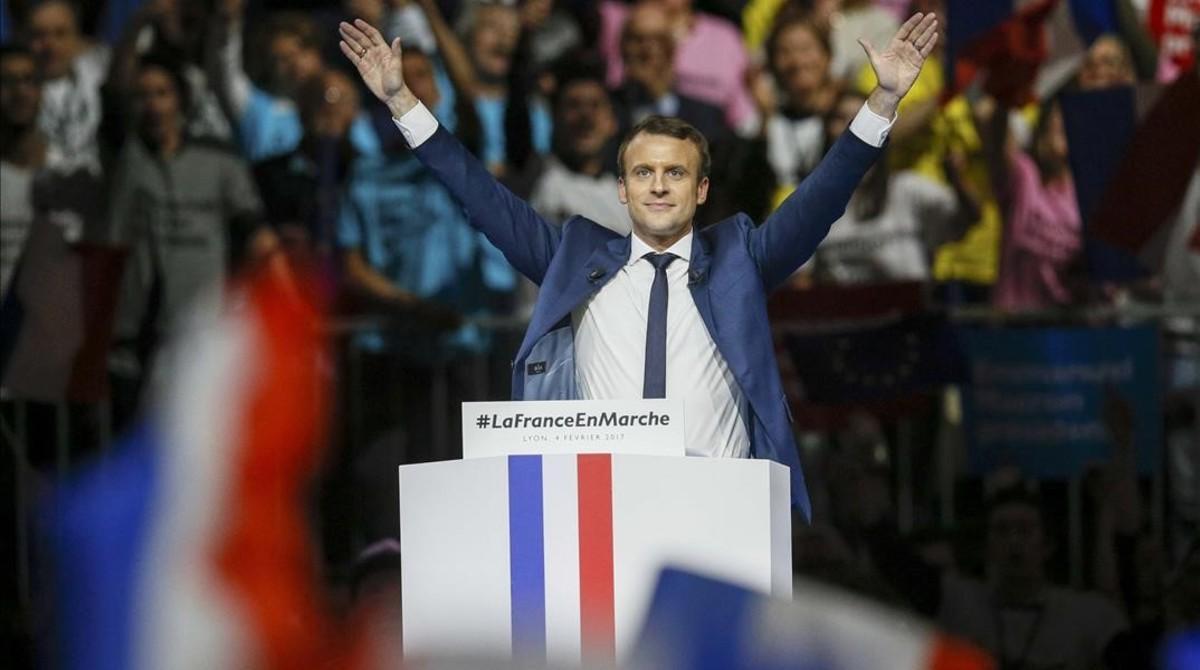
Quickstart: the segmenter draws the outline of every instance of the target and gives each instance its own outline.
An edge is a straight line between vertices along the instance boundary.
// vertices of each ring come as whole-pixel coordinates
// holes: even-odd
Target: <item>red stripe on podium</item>
[[[577,457],[579,522],[581,645],[584,658],[590,663],[615,660],[615,620],[613,570],[612,484],[611,454],[582,454]]]

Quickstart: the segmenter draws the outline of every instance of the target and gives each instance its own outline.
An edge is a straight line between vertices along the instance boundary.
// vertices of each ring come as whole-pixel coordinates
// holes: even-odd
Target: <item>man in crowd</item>
[[[55,149],[63,156],[82,162],[98,163],[99,157],[98,135],[103,114],[101,88],[107,75],[109,63],[109,50],[101,45],[90,45],[82,35],[77,7],[67,0],[41,0],[33,5],[28,15],[26,30],[29,46],[38,64],[39,75],[43,83],[42,101],[38,124]]]
[[[879,154],[899,102],[908,91],[937,40],[935,16],[915,14],[881,52],[863,43],[880,81],[854,122],[809,179],[760,227],[741,214],[696,233],[692,225],[697,206],[708,198],[710,161],[705,137],[677,118],[650,117],[630,132],[618,153],[620,201],[628,206],[634,234],[626,237],[579,216],[555,227],[502,187],[448,134],[405,84],[399,40],[388,44],[374,27],[360,21],[340,24],[341,50],[354,63],[367,86],[388,107],[412,150],[466,208],[472,224],[486,233],[518,270],[541,287],[533,318],[513,365],[514,399],[680,398],[685,406],[685,440],[692,455],[771,458],[791,466],[793,503],[807,516],[809,505],[772,344],[766,309],[767,290],[781,284],[805,260],[844,209],[852,191]]]

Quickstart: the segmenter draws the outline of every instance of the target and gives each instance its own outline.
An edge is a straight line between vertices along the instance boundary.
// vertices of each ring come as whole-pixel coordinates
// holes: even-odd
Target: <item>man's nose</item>
[[[664,194],[668,191],[667,182],[663,174],[655,174],[651,184],[651,191],[655,194]]]

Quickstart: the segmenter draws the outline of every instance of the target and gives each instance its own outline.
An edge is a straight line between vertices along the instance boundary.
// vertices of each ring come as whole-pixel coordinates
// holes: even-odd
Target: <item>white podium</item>
[[[500,659],[512,656],[533,666],[543,661],[559,666],[621,661],[636,640],[661,568],[670,565],[725,579],[769,595],[792,597],[790,479],[786,467],[768,460],[702,458],[624,453],[554,453],[554,449],[580,451],[579,444],[564,432],[561,440],[529,443],[507,436],[515,448],[542,449],[542,454],[491,456],[399,467],[404,654],[408,658],[467,655]],[[574,417],[579,405],[548,403],[504,403],[527,416],[540,408]],[[610,446],[621,431],[585,429],[578,434],[594,434]],[[489,449],[464,444],[464,453],[495,453]],[[682,454],[682,443],[651,448]]]

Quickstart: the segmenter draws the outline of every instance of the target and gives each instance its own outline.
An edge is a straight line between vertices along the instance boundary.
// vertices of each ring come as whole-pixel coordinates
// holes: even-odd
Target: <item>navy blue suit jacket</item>
[[[704,324],[749,402],[748,430],[752,457],[773,459],[790,467],[792,504],[809,517],[811,509],[791,426],[791,414],[779,374],[766,308],[768,292],[785,281],[811,254],[843,212],[856,186],[881,151],[846,131],[810,176],[760,227],[742,213],[695,233],[687,284]],[[577,399],[571,312],[612,279],[629,257],[631,241],[583,217],[573,217],[560,227],[545,221],[526,203],[502,186],[451,134],[441,127],[414,152],[463,204],[473,226],[484,233],[516,269],[541,287],[532,318],[514,362],[512,384],[513,399]]]

